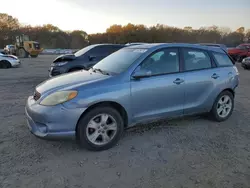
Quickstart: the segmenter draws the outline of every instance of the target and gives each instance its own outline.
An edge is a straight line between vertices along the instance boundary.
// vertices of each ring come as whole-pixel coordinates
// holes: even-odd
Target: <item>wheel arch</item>
[[[211,100],[208,107],[208,111],[211,111],[215,102],[220,94],[226,91],[230,92],[231,94],[232,92],[233,98],[235,97],[235,93],[233,89],[231,88],[227,88],[225,89],[224,89],[214,95],[214,96]]]
[[[232,92],[233,97],[235,97],[235,92],[232,88],[228,88],[223,90],[219,93],[219,96],[222,92],[229,91],[231,94]]]
[[[12,65],[8,60],[2,59],[4,60],[0,60],[0,63],[5,63],[9,66],[6,68],[11,68],[12,66]]]
[[[116,102],[112,101],[100,101],[102,102],[98,102],[94,104],[93,104],[90,106],[82,113],[77,122],[77,124],[75,130],[77,134],[77,130],[78,124],[81,118],[87,113],[93,109],[97,107],[106,106],[112,107],[119,112],[124,122],[124,127],[126,128],[128,125],[128,116],[127,112],[124,107],[120,104]]]

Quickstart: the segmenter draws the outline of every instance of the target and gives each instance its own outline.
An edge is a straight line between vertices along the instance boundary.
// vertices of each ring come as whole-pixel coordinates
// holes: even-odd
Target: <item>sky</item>
[[[105,32],[108,27],[114,24],[126,25],[127,23],[138,24],[143,24],[147,26],[155,25],[158,23],[181,28],[188,26],[195,28],[210,26],[215,25],[223,27],[228,27],[234,30],[242,26],[249,29],[250,27],[250,0],[41,0],[10,0],[0,0],[1,4],[0,9],[0,13],[7,13],[17,18],[23,24],[28,24],[33,26],[46,24],[50,23],[58,27],[63,30],[83,30],[90,34],[92,33]]]

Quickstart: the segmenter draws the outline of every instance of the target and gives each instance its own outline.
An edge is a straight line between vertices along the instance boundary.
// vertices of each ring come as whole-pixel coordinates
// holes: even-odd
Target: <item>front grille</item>
[[[41,94],[39,92],[35,91],[33,97],[33,98],[36,102],[41,96]]]

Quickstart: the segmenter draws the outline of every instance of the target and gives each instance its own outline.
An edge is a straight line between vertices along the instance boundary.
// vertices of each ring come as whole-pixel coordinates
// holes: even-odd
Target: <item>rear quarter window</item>
[[[228,55],[221,53],[212,52],[213,55],[217,65],[220,66],[232,66],[233,64],[232,60],[228,57]]]

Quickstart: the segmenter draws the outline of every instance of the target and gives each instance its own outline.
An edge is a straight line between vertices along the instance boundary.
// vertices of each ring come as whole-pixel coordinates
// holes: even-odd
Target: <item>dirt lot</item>
[[[21,68],[0,70],[0,188],[15,187],[34,188],[43,187],[60,188],[64,187],[105,188],[138,188],[142,187],[169,188],[173,187],[182,188],[190,187],[233,188],[250,188],[250,71],[243,70],[239,65],[240,77],[240,85],[237,91],[236,98],[235,110],[232,116],[228,121],[221,123],[215,123],[203,117],[191,117],[183,119],[156,123],[142,126],[128,130],[117,146],[107,151],[99,152],[92,152],[79,149],[74,141],[47,141],[39,139],[32,135],[26,127],[26,121],[24,111],[25,102],[28,96],[32,94],[36,85],[46,79],[48,74],[48,68],[54,57],[45,55],[35,59],[23,59]]]

